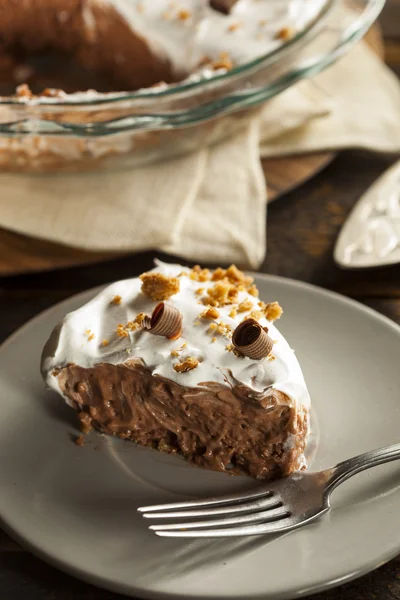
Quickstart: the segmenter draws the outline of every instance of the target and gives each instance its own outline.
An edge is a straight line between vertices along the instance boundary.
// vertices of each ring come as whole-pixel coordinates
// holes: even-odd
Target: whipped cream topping
[[[205,60],[217,61],[227,54],[234,65],[242,64],[273,51],[287,41],[289,35],[301,32],[317,19],[328,0],[237,0],[228,15],[221,13],[211,7],[209,0],[108,0],[130,26],[133,31],[146,40],[153,52],[163,57],[168,56],[176,73],[190,73],[197,69]]]
[[[83,307],[67,315],[52,333],[44,349],[42,357],[42,373],[49,386],[61,393],[54,371],[72,363],[88,369],[99,363],[123,364],[128,360],[139,359],[155,376],[159,375],[187,387],[198,387],[212,381],[229,386],[241,383],[248,387],[256,397],[273,388],[286,394],[292,400],[309,409],[310,399],[301,369],[293,351],[274,325],[265,318],[259,319],[260,325],[268,327],[268,335],[275,341],[271,356],[259,361],[237,355],[227,349],[232,342],[228,336],[210,332],[210,324],[214,322],[199,316],[206,308],[200,301],[201,295],[195,293],[200,288],[206,290],[214,285],[215,281],[200,282],[182,274],[192,272],[181,266],[158,262],[154,271],[169,277],[179,277],[180,291],[169,298],[166,302],[174,306],[183,314],[183,327],[181,337],[174,341],[140,329],[128,332],[128,337],[120,337],[117,333],[118,325],[133,321],[139,313],[151,314],[157,303],[144,295],[141,290],[142,282],[139,278],[120,281],[109,286]],[[216,321],[230,325],[233,331],[252,309],[257,310],[259,299],[244,291],[239,291],[238,302],[249,301],[253,308],[231,318],[232,304],[218,308],[219,316]],[[176,372],[174,365],[181,363],[190,357],[196,358],[199,362],[197,367],[184,373]],[[117,297],[118,302],[112,301]]]

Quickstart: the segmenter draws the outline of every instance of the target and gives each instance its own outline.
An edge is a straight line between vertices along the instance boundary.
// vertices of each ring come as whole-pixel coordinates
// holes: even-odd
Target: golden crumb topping
[[[255,284],[251,285],[247,290],[249,294],[255,297],[258,297],[259,295],[259,291]]]
[[[250,311],[253,307],[253,303],[249,300],[245,300],[238,305],[238,312],[245,312]]]
[[[233,304],[237,302],[238,298],[238,289],[232,284],[228,281],[224,279],[218,282],[212,287],[207,290],[207,295],[202,299],[203,304],[209,305],[215,307],[223,306],[229,304]]]
[[[125,338],[129,336],[129,333],[124,324],[118,324],[116,329],[116,333],[118,337]]]
[[[111,304],[116,305],[120,305],[122,301],[122,297],[119,295],[117,295],[112,299]]]
[[[225,347],[226,351],[231,352],[237,357],[240,358],[242,358],[242,356],[234,346],[231,342],[230,344],[229,344]]]
[[[146,318],[146,314],[142,312],[137,315],[133,321],[130,321],[125,324],[118,324],[116,331],[118,337],[125,338],[129,336],[129,331],[135,331],[141,328],[143,320]]]
[[[169,298],[180,291],[180,284],[178,279],[174,277],[167,277],[159,273],[145,273],[140,276],[142,283],[142,293],[154,301],[161,301],[169,299]]]
[[[232,337],[232,327],[230,324],[224,323],[221,321],[218,323],[214,323],[216,322],[211,323],[208,329],[208,332],[213,334],[218,333],[219,335],[223,335],[228,337]]]
[[[176,348],[170,351],[172,352],[170,353],[172,357],[178,357],[182,351],[182,350],[186,348],[188,344],[186,343],[188,342],[184,342],[179,348]]]
[[[234,265],[231,265],[226,271],[225,275],[231,283],[243,283],[248,288],[254,281],[252,277],[246,275]]]
[[[138,321],[143,313],[140,313],[136,318],[134,321],[130,321],[125,324],[121,324],[121,323],[117,325],[116,333],[118,337],[120,337],[125,338],[129,336],[129,331],[135,331],[140,328],[140,322]]]
[[[211,278],[213,282],[214,281],[217,281],[222,280],[225,276],[226,270],[219,267],[215,270],[214,271]]]
[[[199,362],[197,358],[193,357],[188,357],[187,359],[174,365],[174,370],[179,373],[184,373],[194,369],[199,365]]]
[[[237,22],[229,25],[227,29],[228,29],[229,32],[233,32],[240,28],[241,27],[241,23]]]
[[[267,320],[272,321],[279,319],[283,313],[283,309],[282,308],[278,302],[270,302],[272,303],[267,303],[264,313],[267,319]]]
[[[141,326],[141,325],[143,321],[146,317],[146,314],[142,312],[136,316],[136,317],[134,321],[137,325]]]
[[[189,275],[189,278],[195,281],[204,282],[209,281],[211,278],[211,273],[209,269],[202,269],[199,265],[195,265],[191,271]]]
[[[214,307],[209,307],[208,309],[202,312],[199,316],[201,318],[203,318],[213,320],[217,319],[220,316],[218,310]]]
[[[219,281],[223,279],[227,279],[231,283],[238,285],[239,283],[244,285],[244,289],[250,287],[253,283],[253,278],[249,276],[245,275],[245,273],[236,267],[233,263],[228,269],[217,268],[213,273],[211,279],[214,281]]]
[[[183,21],[184,21],[190,18],[191,17],[191,13],[189,10],[181,9],[178,13],[178,18]]]
[[[247,290],[254,295],[258,295],[258,291],[253,282],[253,278],[246,275],[233,264],[227,269],[217,268],[211,275],[210,280],[216,282],[212,287],[207,290],[207,294],[202,299],[202,303],[213,307],[224,306],[228,304],[235,304],[238,300],[238,292]]]
[[[249,315],[249,317],[254,319],[258,321],[259,320],[264,316],[264,313],[262,311],[258,310],[252,310]]]
[[[212,64],[213,69],[217,70],[222,69],[231,70],[233,67],[233,62],[231,58],[227,52],[221,52],[220,55],[219,59],[213,61]]]
[[[295,33],[295,29],[291,27],[282,27],[276,34],[276,38],[285,41],[290,39],[294,37]]]
[[[261,301],[258,304],[266,319],[272,321],[279,319],[283,313],[283,309],[278,302],[265,303]]]

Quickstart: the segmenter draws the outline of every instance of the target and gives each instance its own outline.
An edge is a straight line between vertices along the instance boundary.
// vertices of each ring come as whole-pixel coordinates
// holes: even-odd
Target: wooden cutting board
[[[4,276],[36,272],[82,265],[104,261],[121,256],[121,253],[103,253],[80,250],[32,238],[6,230],[0,228],[0,276]],[[266,177],[269,202],[276,199],[299,186],[319,172],[331,162],[335,155],[334,153],[319,153],[305,156],[263,160],[263,169]],[[375,25],[367,35],[366,40],[377,53],[382,57],[384,56],[383,40],[379,26]]]

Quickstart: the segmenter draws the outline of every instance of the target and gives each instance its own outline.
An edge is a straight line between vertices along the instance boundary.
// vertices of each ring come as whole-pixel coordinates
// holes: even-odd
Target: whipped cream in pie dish
[[[18,83],[35,83],[35,70],[41,62],[31,58],[39,55],[46,66],[46,54],[51,50],[73,57],[77,64],[92,70],[104,71],[105,75],[102,86],[106,91],[131,90],[164,82],[169,83],[182,80],[194,73],[206,71],[210,77],[213,72],[238,66],[274,51],[317,21],[328,0],[70,0],[28,0],[18,4],[4,1],[0,7],[0,54],[15,66],[12,72]],[[83,90],[84,78],[68,86],[74,92]],[[57,88],[59,78],[57,73],[54,81],[48,80],[48,89]],[[88,72],[88,83],[96,83]]]
[[[170,62],[173,74],[177,78],[188,75],[207,63],[217,69],[230,68],[244,63],[271,52],[302,31],[317,18],[327,0],[239,0],[235,2],[219,0],[148,0],[107,0],[125,20],[136,34],[146,40],[151,50],[162,60],[166,58]]]
[[[308,436],[310,399],[299,364],[293,351],[272,322],[281,316],[282,310],[277,302],[264,303],[258,296],[258,291],[252,280],[236,268],[210,270],[159,263],[154,270],[137,278],[118,282],[109,286],[83,307],[68,315],[53,331],[43,351],[42,374],[47,383],[78,411],[84,432],[94,427],[104,432],[170,452],[177,452],[196,464],[217,470],[245,472],[253,476],[267,478],[289,473],[305,466],[304,451]],[[248,330],[244,339],[238,331]]]

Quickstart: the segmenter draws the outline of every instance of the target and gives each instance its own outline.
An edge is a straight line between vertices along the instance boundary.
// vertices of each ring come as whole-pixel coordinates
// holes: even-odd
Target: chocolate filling
[[[236,4],[237,0],[210,0],[210,6],[219,12],[223,13],[224,14],[229,14],[231,11],[234,5]]]
[[[159,376],[155,376],[136,359],[119,365],[102,363],[87,369],[71,364],[56,373],[62,393],[71,400],[78,411],[83,431],[87,432],[93,427],[103,432],[169,453],[178,453],[198,466],[234,474],[248,474],[257,478],[270,479],[289,474],[302,466],[308,430],[308,415],[304,408],[298,408],[287,396],[276,390],[254,397],[252,392],[246,386],[237,385],[232,388],[218,383],[206,383],[203,387],[189,388]]]
[[[112,6],[99,3],[89,3],[85,0],[0,0],[0,95],[14,94],[16,85],[27,82],[33,93],[40,93],[46,88],[58,88],[70,93],[94,88],[100,92],[132,90],[153,85],[161,81],[169,83],[177,79],[167,60],[153,54],[144,39],[135,34]],[[90,18],[86,15],[85,8],[90,9]]]

